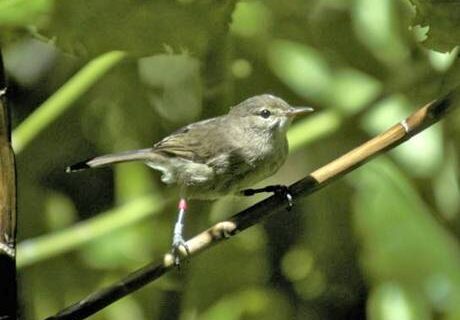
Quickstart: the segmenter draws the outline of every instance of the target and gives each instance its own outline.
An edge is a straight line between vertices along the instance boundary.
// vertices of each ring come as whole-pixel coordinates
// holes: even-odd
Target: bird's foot
[[[172,255],[174,260],[174,265],[179,268],[180,268],[181,258],[185,253],[186,256],[190,254],[190,251],[188,246],[182,236],[183,235],[174,235],[174,237],[171,252]],[[180,249],[183,248],[183,250]]]
[[[246,189],[241,191],[241,193],[245,196],[251,196],[258,193],[267,192],[271,192],[281,197],[287,201],[288,205],[287,210],[289,211],[292,209],[293,205],[293,198],[290,192],[288,187],[285,185],[271,185],[262,188],[256,189]]]
[[[287,211],[289,211],[292,209],[293,205],[293,198],[290,192],[288,187],[285,185],[274,185],[268,187],[273,187],[271,191],[276,195],[286,200],[288,204]]]

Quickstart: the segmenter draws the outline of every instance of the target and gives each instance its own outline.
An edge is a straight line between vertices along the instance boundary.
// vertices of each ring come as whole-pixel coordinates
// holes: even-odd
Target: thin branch
[[[386,131],[353,150],[333,161],[293,184],[289,188],[294,199],[306,196],[320,189],[354,169],[362,165],[377,155],[393,148],[440,120],[452,106],[452,93],[442,98],[432,102],[419,109],[406,119],[395,125]],[[162,260],[148,265],[131,274],[124,279],[110,286],[92,294],[48,319],[83,319],[95,313],[114,302],[159,278],[173,268],[173,258],[169,253],[164,255]],[[188,259],[223,240],[227,239],[259,222],[264,218],[276,212],[286,209],[287,202],[278,196],[272,196],[259,202],[235,215],[228,220],[219,223],[190,239],[187,243],[190,253],[183,259]]]
[[[11,129],[6,98],[6,79],[4,71],[2,55],[0,51],[0,319],[17,319],[17,292],[15,256],[16,250],[16,179],[14,154],[11,145]]]

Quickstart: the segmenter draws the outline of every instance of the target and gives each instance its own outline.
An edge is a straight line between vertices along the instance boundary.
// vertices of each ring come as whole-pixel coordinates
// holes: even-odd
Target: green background
[[[0,38],[10,85],[8,90],[13,120],[13,144],[17,154],[19,216],[17,261],[19,270],[21,311],[26,319],[42,319],[153,260],[169,250],[176,211],[177,189],[161,184],[158,173],[141,164],[124,164],[111,168],[66,175],[65,166],[95,155],[150,146],[184,124],[225,113],[229,107],[248,97],[270,92],[295,105],[314,106],[317,112],[296,122],[289,134],[291,156],[279,173],[263,183],[292,183],[408,116],[412,111],[459,85],[460,2],[419,0],[292,0],[288,1],[134,0],[0,0]],[[308,198],[296,202],[293,211],[277,215],[194,258],[181,269],[102,310],[92,319],[365,319],[460,319],[460,238],[459,141],[460,112],[453,111],[444,121]],[[185,232],[189,237],[262,198],[227,198],[214,202],[191,201]]]

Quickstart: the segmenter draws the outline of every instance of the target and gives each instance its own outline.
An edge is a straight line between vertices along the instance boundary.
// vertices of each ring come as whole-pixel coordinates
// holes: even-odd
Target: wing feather
[[[206,163],[218,153],[222,148],[226,148],[229,144],[222,132],[222,116],[210,119],[191,124],[178,130],[169,136],[160,141],[153,146],[154,151],[161,153],[169,157],[175,157],[199,163]]]

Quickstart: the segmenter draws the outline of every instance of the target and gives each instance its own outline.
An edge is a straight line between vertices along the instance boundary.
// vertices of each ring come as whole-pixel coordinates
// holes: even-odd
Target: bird
[[[292,199],[286,186],[280,185],[269,186],[258,189],[247,189],[251,186],[276,173],[286,160],[288,153],[287,130],[295,117],[313,111],[312,107],[293,107],[282,99],[270,94],[263,94],[251,97],[230,108],[227,114],[189,124],[179,129],[148,148],[128,151],[94,157],[67,167],[66,172],[72,172],[92,168],[96,168],[123,162],[140,161],[161,173],[161,181],[166,184],[177,184],[179,191],[178,217],[173,230],[172,251],[175,265],[180,265],[180,247],[183,247],[188,254],[188,248],[183,236],[184,219],[189,199],[212,200],[231,194],[250,196],[262,192],[271,192],[284,194],[292,207]]]

